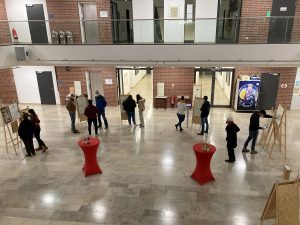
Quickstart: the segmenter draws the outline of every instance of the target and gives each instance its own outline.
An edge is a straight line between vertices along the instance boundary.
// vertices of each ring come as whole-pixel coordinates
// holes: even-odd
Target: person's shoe
[[[244,149],[243,147],[242,152],[245,153],[249,152],[249,150],[245,148]]]
[[[140,124],[139,126],[140,126],[141,128],[145,126]]]
[[[33,157],[30,155],[26,154],[25,157]]]
[[[198,133],[196,134],[198,135],[204,135],[204,133],[202,132]]]
[[[181,132],[185,129],[181,129],[178,131],[182,131]]]
[[[43,152],[45,152],[49,149],[47,148],[49,147],[45,146],[44,145]]]
[[[233,163],[234,161],[229,160],[225,160],[225,162],[229,163]]]
[[[105,129],[108,129],[108,126],[105,126]]]
[[[175,126],[175,127],[177,131],[178,126],[177,123]]]
[[[73,133],[81,133],[77,130],[74,130]]]
[[[250,150],[252,151],[249,153],[253,154],[257,154],[258,152],[254,150]]]
[[[35,151],[43,150],[43,147],[39,146],[41,147],[36,148]]]
[[[204,133],[208,133],[208,131],[204,131]]]

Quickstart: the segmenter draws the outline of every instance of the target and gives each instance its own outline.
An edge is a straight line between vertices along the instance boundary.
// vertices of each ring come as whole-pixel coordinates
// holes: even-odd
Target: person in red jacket
[[[95,135],[98,135],[97,119],[97,115],[99,112],[96,106],[93,105],[92,100],[88,100],[88,106],[86,108],[84,113],[88,119],[88,127],[89,135],[91,135],[91,126],[93,122],[95,129]]]

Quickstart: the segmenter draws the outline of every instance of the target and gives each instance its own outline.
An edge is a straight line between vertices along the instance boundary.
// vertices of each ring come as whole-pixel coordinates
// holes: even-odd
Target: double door
[[[234,69],[228,68],[200,68],[195,70],[195,84],[199,88],[201,97],[207,96],[212,106],[230,107],[232,98],[232,86],[234,73]]]

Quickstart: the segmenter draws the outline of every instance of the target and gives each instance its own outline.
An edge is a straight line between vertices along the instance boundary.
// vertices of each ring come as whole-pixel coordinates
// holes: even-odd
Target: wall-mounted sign
[[[113,83],[112,79],[105,79],[105,84],[108,85],[112,85]]]
[[[100,11],[99,14],[100,17],[108,17],[108,11]]]
[[[81,87],[81,81],[74,81],[74,91],[76,95],[81,95],[82,94]]]
[[[282,12],[286,12],[287,11],[287,7],[280,7],[280,11]]]
[[[281,84],[281,88],[285,89],[286,87],[287,89],[287,84]]]
[[[6,123],[6,124],[11,122],[12,120],[11,115],[9,109],[9,107],[2,107],[1,110],[0,108],[1,112],[3,118],[3,122]]]

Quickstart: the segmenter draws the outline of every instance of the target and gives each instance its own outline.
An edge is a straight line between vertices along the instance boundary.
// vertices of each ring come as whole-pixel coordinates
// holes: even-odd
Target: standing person
[[[135,112],[136,104],[132,97],[132,95],[129,95],[127,99],[124,101],[122,105],[123,105],[123,109],[126,111],[128,118],[129,125],[131,125],[131,118],[134,125],[136,125],[135,116]]]
[[[252,140],[251,150],[251,154],[257,154],[257,151],[255,151],[255,146],[257,138],[259,131],[259,129],[263,129],[263,128],[259,126],[259,118],[262,117],[268,118],[272,118],[272,116],[268,115],[267,115],[265,110],[260,110],[259,112],[255,112],[251,115],[250,119],[249,130],[249,134],[247,139],[244,145],[242,152],[245,153],[249,152],[248,148],[247,150],[248,143]]]
[[[84,113],[88,119],[88,131],[90,136],[91,134],[91,126],[93,122],[95,130],[95,135],[98,135],[97,119],[97,115],[99,112],[96,106],[93,105],[92,100],[88,100],[88,106],[86,108]]]
[[[27,154],[26,157],[31,157],[35,155],[35,152],[33,142],[34,127],[34,123],[30,120],[29,121],[29,117],[28,113],[23,113],[22,117],[23,119],[19,126],[18,131],[18,133],[23,142],[24,143]]]
[[[68,102],[66,106],[66,108],[68,111],[70,116],[71,122],[71,131],[74,133],[81,133],[76,129],[75,124],[76,116],[76,112],[75,95],[73,94],[71,94]]]
[[[210,112],[210,104],[208,100],[208,97],[206,96],[204,96],[204,101],[200,109],[201,113],[200,115],[201,119],[201,132],[197,134],[200,135],[204,135],[204,133],[208,133],[209,126],[208,121],[208,116]]]
[[[108,127],[108,123],[107,119],[105,115],[105,108],[107,105],[107,104],[106,100],[104,96],[100,95],[99,91],[98,90],[94,93],[96,94],[95,97],[96,106],[99,112],[98,114],[98,118],[99,128],[102,128],[101,115],[105,125],[105,129],[109,128]]]
[[[176,131],[178,127],[179,125],[180,131],[183,131],[181,123],[185,120],[185,117],[186,105],[184,96],[181,96],[181,98],[179,102],[178,103],[177,115],[178,117],[179,122],[176,124],[175,125]]]
[[[232,117],[228,117],[226,121],[227,125],[225,130],[226,130],[227,135],[226,138],[227,143],[228,159],[224,161],[230,163],[236,162],[235,161],[235,157],[234,148],[236,148],[237,144],[237,132],[241,131],[240,130],[239,127],[235,124]]]
[[[36,149],[39,150],[43,150],[44,153],[48,148],[42,140],[41,141],[40,134],[41,129],[40,126],[40,121],[37,115],[33,109],[29,109],[28,111],[32,122],[34,123],[34,128],[33,133],[34,131],[34,136],[38,142],[39,148]]]
[[[139,111],[140,125],[140,127],[144,127],[144,119],[143,112],[145,109],[145,99],[140,96],[140,94],[137,94],[136,97]]]

